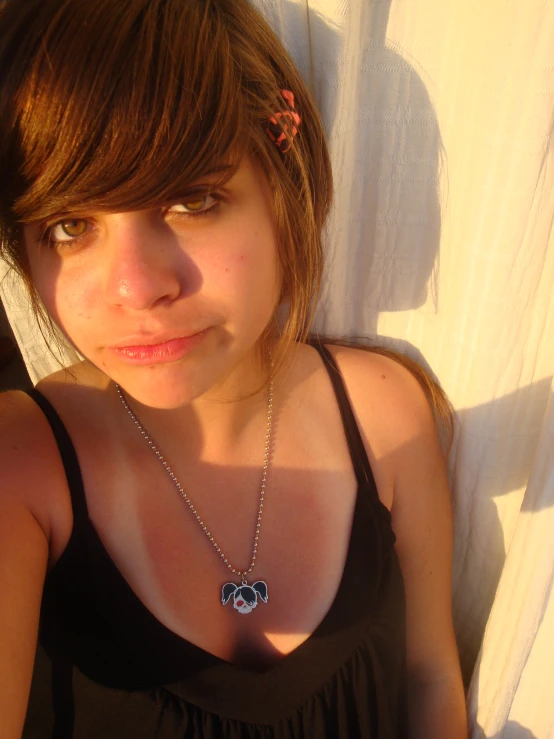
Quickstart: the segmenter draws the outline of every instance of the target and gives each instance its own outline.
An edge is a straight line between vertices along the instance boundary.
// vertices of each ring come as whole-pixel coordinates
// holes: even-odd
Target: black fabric
[[[205,651],[168,630],[139,600],[109,557],[87,515],[83,482],[73,445],[55,410],[38,391],[31,392],[50,422],[64,463],[75,513],[73,532],[65,551],[47,577],[43,596],[39,640],[51,661],[56,733],[46,721],[42,730],[37,710],[23,738],[123,739],[127,738],[186,739],[306,738],[399,739],[405,736],[405,614],[404,591],[388,510],[380,503],[367,455],[339,372],[330,353],[323,347],[316,347],[324,359],[337,397],[358,483],[358,491],[346,563],[339,589],[330,609],[311,637],[270,669],[260,672],[233,665]]]

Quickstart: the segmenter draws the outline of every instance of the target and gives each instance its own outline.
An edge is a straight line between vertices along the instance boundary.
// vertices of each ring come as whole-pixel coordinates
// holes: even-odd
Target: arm
[[[41,596],[48,555],[48,546],[44,533],[34,517],[24,506],[9,505],[2,501],[0,505],[0,590],[2,594],[0,610],[0,711],[2,726],[0,734],[4,739],[19,739],[22,733],[29,694],[36,647]]]
[[[414,739],[468,739],[463,686],[452,622],[451,587],[452,528],[450,498],[444,460],[431,411],[420,385],[406,369],[388,357],[352,349],[332,347],[345,379],[374,473],[381,500],[391,511],[397,551],[405,584],[407,616],[407,659],[410,737]]]
[[[463,739],[468,737],[463,687],[452,621],[452,592],[451,579],[452,557],[452,527],[450,497],[444,460],[433,419],[422,392],[415,380],[399,365],[391,369],[391,379],[398,384],[398,412],[404,415],[397,423],[402,424],[404,443],[392,453],[394,480],[392,523],[397,539],[396,547],[405,583],[407,606],[407,658],[410,722],[410,736],[416,739]]]
[[[1,726],[0,735],[3,739],[19,739],[23,729],[35,656],[41,596],[48,560],[48,533],[42,510],[32,510],[33,490],[41,489],[39,470],[45,471],[41,464],[42,449],[32,448],[39,442],[44,428],[41,419],[34,418],[35,424],[29,431],[28,420],[29,400],[10,393],[0,397],[0,525],[0,705]]]

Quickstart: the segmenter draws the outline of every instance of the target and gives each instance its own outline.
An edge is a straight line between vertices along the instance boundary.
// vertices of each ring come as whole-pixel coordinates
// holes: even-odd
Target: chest
[[[181,492],[154,455],[138,455],[133,459],[105,454],[101,466],[96,455],[83,453],[80,458],[90,518],[103,545],[127,586],[158,621],[181,637],[223,660],[257,667],[272,664],[295,649],[311,635],[331,607],[340,584],[347,556],[356,501],[357,485],[346,444],[337,443],[316,453],[304,449],[295,454],[288,447],[276,452],[269,467],[262,506],[260,510],[261,465],[200,465],[191,470],[177,462],[174,469],[181,485]],[[249,586],[261,581],[268,587],[242,591],[242,578],[227,567],[244,573],[254,561],[254,568],[246,576]],[[222,605],[222,589],[226,586],[226,603]]]

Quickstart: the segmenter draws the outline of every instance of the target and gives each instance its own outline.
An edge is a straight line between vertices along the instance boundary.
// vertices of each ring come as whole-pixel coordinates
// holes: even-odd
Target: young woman
[[[245,0],[6,0],[0,8],[0,227],[4,255],[24,278],[43,330],[55,323],[85,360],[45,378],[30,395],[9,392],[0,399],[0,712],[3,739],[22,736],[37,636],[52,664],[49,704],[33,708],[32,737],[267,737],[460,738],[466,735],[463,692],[451,619],[451,519],[444,462],[429,401],[445,405],[436,386],[413,366],[380,353],[305,341],[321,275],[321,231],[330,205],[331,175],[320,119],[298,73],[271,30]]]

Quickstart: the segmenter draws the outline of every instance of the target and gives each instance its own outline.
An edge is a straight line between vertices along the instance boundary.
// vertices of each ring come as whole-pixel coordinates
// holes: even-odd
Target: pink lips
[[[135,364],[154,364],[171,362],[182,358],[191,351],[202,341],[208,331],[205,330],[190,336],[182,337],[173,339],[156,344],[142,344],[131,346],[110,347],[112,352],[125,361]]]

